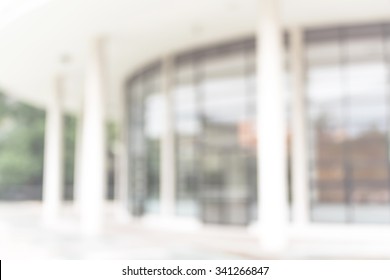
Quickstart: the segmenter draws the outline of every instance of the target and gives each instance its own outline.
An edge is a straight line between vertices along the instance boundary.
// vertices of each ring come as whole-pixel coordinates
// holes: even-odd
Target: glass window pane
[[[228,45],[186,55],[187,60],[177,67],[184,68],[187,79],[181,78],[184,74],[179,71],[174,93],[175,99],[175,118],[177,149],[177,173],[178,189],[177,202],[179,215],[196,215],[206,223],[237,224],[246,224],[255,218],[256,190],[256,170],[255,166],[256,142],[254,130],[255,108],[254,104],[255,95],[254,46],[232,46]]]
[[[308,120],[310,151],[310,169],[312,197],[312,221],[327,222],[390,223],[390,213],[389,146],[389,97],[390,87],[388,82],[389,66],[385,54],[388,42],[385,42],[384,29],[380,24],[354,27],[344,27],[328,30],[311,30],[306,37],[306,47],[308,51],[307,77],[308,81]]]

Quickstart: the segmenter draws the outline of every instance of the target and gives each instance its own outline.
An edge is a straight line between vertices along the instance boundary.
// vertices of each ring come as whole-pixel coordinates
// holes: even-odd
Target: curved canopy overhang
[[[0,6],[0,89],[7,93],[27,102],[43,107],[53,90],[53,85],[56,75],[65,75],[67,81],[65,90],[64,103],[66,110],[77,110],[80,103],[89,41],[101,37],[105,38],[106,45],[105,52],[108,85],[107,102],[110,115],[115,118],[116,107],[119,103],[119,97],[123,90],[125,80],[135,69],[148,62],[179,51],[201,45],[254,34],[258,15],[258,0],[96,0],[9,0],[12,4]],[[390,20],[390,0],[280,0],[281,17],[284,27],[295,26],[308,27]]]

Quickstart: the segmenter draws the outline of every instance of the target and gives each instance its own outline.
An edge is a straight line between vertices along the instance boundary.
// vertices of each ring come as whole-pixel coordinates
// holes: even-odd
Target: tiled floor
[[[296,259],[390,259],[390,242],[384,244],[388,236],[385,231],[377,242],[363,244],[359,238],[366,233],[359,231],[360,236],[355,236],[355,240],[349,240],[349,234],[357,231],[353,229],[343,239],[339,240],[337,235],[333,237],[327,235],[321,228],[317,229],[322,235],[323,239],[312,238],[309,234],[304,238],[296,238],[292,239],[286,252],[278,256],[262,255],[257,237],[244,228],[237,228],[203,227],[194,230],[180,231],[167,228],[153,228],[142,223],[135,221],[125,224],[117,222],[113,217],[113,206],[108,204],[106,216],[106,226],[101,236],[85,238],[81,235],[74,210],[70,205],[66,206],[63,212],[62,222],[54,228],[44,228],[40,218],[41,204],[36,202],[25,202],[23,203],[0,203],[0,258],[35,259],[269,259],[273,258]],[[370,231],[375,236],[376,231]]]
[[[97,237],[84,237],[80,234],[76,218],[69,205],[63,216],[63,222],[54,228],[44,228],[40,219],[40,204],[33,202],[26,203],[0,203],[0,258],[34,258],[75,259],[237,259],[258,258],[257,254],[243,250],[244,246],[250,248],[256,247],[258,239],[242,230],[234,230],[228,234],[219,234],[218,230],[206,230],[191,232],[181,232],[164,229],[159,230],[144,226],[137,222],[124,225],[116,222],[112,219],[107,219],[107,224],[102,234]]]

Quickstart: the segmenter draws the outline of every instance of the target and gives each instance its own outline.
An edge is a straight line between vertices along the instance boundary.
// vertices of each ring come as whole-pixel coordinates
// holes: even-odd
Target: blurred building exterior
[[[115,152],[115,198],[119,217],[130,223],[135,219],[146,219],[158,224],[180,227],[218,225],[247,227],[258,232],[261,249],[276,253],[286,248],[292,235],[316,234],[319,225],[334,235],[345,236],[361,228],[368,230],[367,239],[373,238],[378,230],[389,230],[390,212],[390,2],[381,0],[361,1],[338,0],[322,1],[295,0],[137,1],[114,0],[73,1],[51,0],[31,4],[18,14],[18,7],[9,6],[16,16],[0,24],[0,85],[6,93],[46,109],[45,156],[42,215],[47,226],[61,220],[63,181],[63,114],[68,111],[78,116],[74,189],[74,201],[80,214],[81,227],[85,234],[97,234],[104,224],[104,203],[106,188],[106,120],[114,121],[119,131]]]

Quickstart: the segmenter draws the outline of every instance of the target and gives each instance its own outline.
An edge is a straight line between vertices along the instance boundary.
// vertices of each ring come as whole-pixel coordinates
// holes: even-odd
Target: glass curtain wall
[[[373,25],[310,30],[306,32],[307,103],[309,116],[308,123],[310,150],[311,207],[312,220],[320,222],[379,223],[390,223],[389,124],[390,87],[389,83],[390,33],[390,25]]]
[[[175,132],[176,206],[177,215],[197,218],[207,223],[246,225],[257,219],[257,176],[256,149],[257,145],[256,128],[256,68],[255,39],[251,37],[232,42],[212,46],[180,54],[174,57],[172,97],[174,106],[173,119]],[[134,75],[127,85],[129,133],[129,198],[132,214],[141,216],[144,212],[155,213],[159,212],[159,190],[161,122],[165,108],[161,91],[161,65],[154,64]]]
[[[160,153],[161,127],[160,123],[163,116],[164,105],[163,98],[161,91],[161,66],[158,64],[154,64],[145,69],[140,73],[136,74],[129,82],[127,89],[129,131],[128,135],[129,143],[129,192],[130,210],[134,216],[141,215],[145,213],[159,213],[160,163]]]
[[[253,38],[233,43],[227,44],[187,53],[177,57],[175,64],[175,85],[174,96],[175,108],[177,188],[177,211],[178,215],[199,217],[203,222],[209,223],[232,224],[247,224],[255,218],[256,200],[256,145],[255,118],[256,114],[255,99],[255,46]]]

